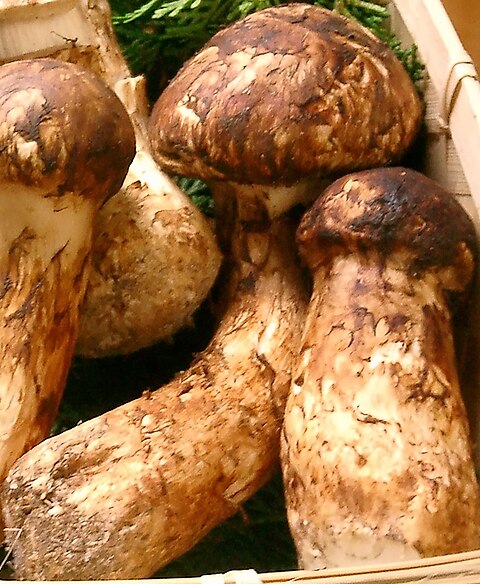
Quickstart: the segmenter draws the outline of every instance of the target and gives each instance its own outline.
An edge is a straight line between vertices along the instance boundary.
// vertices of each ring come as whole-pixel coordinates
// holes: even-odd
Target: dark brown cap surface
[[[59,195],[68,191],[78,192],[87,197],[105,197],[113,194],[120,188],[135,151],[135,141],[133,127],[129,117],[118,97],[98,79],[76,65],[51,59],[34,59],[9,63],[0,67],[0,181],[39,187],[52,195]]]
[[[307,4],[295,3],[257,12],[219,32],[182,69],[159,98],[152,113],[150,128],[152,144],[159,163],[170,172],[208,179],[224,179],[242,183],[275,184],[291,184],[302,178],[313,175],[329,176],[348,170],[386,164],[398,159],[411,143],[419,127],[421,108],[417,92],[403,67],[388,47],[359,25],[328,10]]]
[[[415,272],[421,272],[432,267],[444,267],[453,266],[459,278],[469,280],[477,250],[475,229],[471,219],[455,197],[429,178],[415,171],[399,167],[368,170],[350,174],[337,180],[328,187],[305,214],[297,230],[297,239],[302,256],[311,269],[327,261],[335,253],[360,253],[374,249],[381,255],[387,256],[395,252],[405,252],[409,259],[406,269]]]

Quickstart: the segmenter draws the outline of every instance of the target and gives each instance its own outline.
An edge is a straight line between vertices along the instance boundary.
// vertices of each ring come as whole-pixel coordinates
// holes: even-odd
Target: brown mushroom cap
[[[360,25],[330,11],[311,5],[294,3],[257,12],[220,31],[181,70],[161,95],[154,107],[150,123],[151,140],[158,161],[167,171],[201,178],[227,180],[247,184],[292,184],[300,179],[314,175],[328,176],[350,170],[392,163],[403,155],[417,133],[421,117],[421,105],[415,88],[403,67],[388,47]]]
[[[372,250],[384,257],[398,252],[409,271],[418,274],[433,268],[440,270],[445,267],[444,284],[446,288],[461,290],[470,282],[477,253],[475,229],[470,217],[456,199],[433,180],[413,170],[399,167],[366,170],[349,174],[331,184],[304,215],[297,231],[297,239],[301,256],[312,270],[330,261],[332,256],[341,253],[364,253]]]
[[[116,95],[98,79],[76,65],[51,59],[32,59],[13,62],[0,67],[0,153],[0,180],[22,184],[45,190],[50,194],[60,195],[64,192],[81,190],[81,194],[86,197],[98,197],[98,193],[112,195],[119,189],[134,153],[135,145],[133,126],[123,105]]]

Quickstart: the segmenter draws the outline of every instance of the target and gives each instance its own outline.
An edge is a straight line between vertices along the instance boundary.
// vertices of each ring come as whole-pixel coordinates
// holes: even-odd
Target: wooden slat
[[[473,551],[455,555],[430,558],[423,560],[344,569],[330,569],[313,572],[309,571],[298,571],[258,574],[252,570],[231,571],[224,574],[216,574],[193,578],[170,578],[161,580],[161,584],[342,584],[469,584],[480,584],[480,551]],[[158,584],[160,580],[142,580],[141,584]],[[117,584],[128,584],[127,581],[117,581]]]
[[[426,66],[430,80],[437,95],[438,103],[438,114],[445,127],[449,130],[467,182],[477,210],[480,210],[480,177],[478,157],[480,150],[480,82],[475,78],[477,74],[472,60],[464,48],[440,0],[393,0],[391,8],[400,14],[402,22],[396,26],[404,26],[418,47],[420,55]],[[397,23],[393,17],[393,26]]]

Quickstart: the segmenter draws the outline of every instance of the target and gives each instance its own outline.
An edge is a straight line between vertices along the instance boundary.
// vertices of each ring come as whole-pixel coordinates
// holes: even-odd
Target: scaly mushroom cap
[[[218,33],[181,70],[161,95],[153,109],[150,125],[151,139],[159,164],[171,172],[200,178],[226,180],[247,184],[292,184],[301,178],[316,175],[328,176],[351,170],[392,163],[403,155],[417,133],[421,117],[421,105],[416,91],[404,68],[388,47],[360,25],[330,11],[311,5],[295,3],[258,11]]]
[[[350,174],[337,180],[328,187],[305,214],[297,230],[297,239],[301,255],[312,271],[326,263],[344,247],[343,253],[374,251],[385,257],[397,253],[411,273],[421,273],[430,269],[443,270],[442,283],[447,290],[462,291],[471,281],[477,251],[475,229],[469,216],[454,196],[426,176],[407,168],[393,167],[368,170]]]
[[[10,63],[0,67],[0,146],[0,181],[21,184],[45,190],[49,195],[75,191],[86,197],[111,196],[118,190],[134,153],[135,141],[132,124],[122,104],[115,94],[94,76],[75,65],[51,59],[32,59]]]

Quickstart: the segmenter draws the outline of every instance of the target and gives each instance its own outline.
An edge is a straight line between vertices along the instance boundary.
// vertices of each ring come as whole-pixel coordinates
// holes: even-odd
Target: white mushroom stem
[[[213,340],[188,369],[162,388],[42,443],[17,464],[6,481],[3,496],[7,527],[20,529],[20,536],[10,539],[17,578],[56,579],[142,578],[184,553],[219,523],[233,514],[271,475],[278,464],[279,436],[285,401],[291,381],[291,366],[298,346],[306,305],[306,287],[293,244],[294,226],[290,219],[269,219],[264,203],[264,193],[250,191],[249,196],[233,196],[239,188],[227,185],[216,201],[223,233],[227,237],[224,294],[225,310]]]
[[[313,271],[314,287],[291,392],[287,402],[282,440],[282,458],[288,517],[301,568],[308,569],[394,561],[455,553],[480,548],[480,494],[474,468],[467,416],[459,386],[448,296],[464,290],[471,278],[474,264],[471,245],[475,232],[453,203],[453,198],[419,176],[405,173],[388,171],[374,171],[335,183],[320,197],[318,207],[324,212],[314,219],[314,208],[302,222],[303,255]],[[386,184],[388,197],[377,196]],[[422,196],[406,197],[416,189]],[[436,204],[444,196],[445,207]]]
[[[2,0],[0,4],[0,63],[33,56],[52,56],[59,59],[80,64],[92,71],[113,88],[124,104],[135,126],[137,153],[121,190],[103,206],[96,223],[91,274],[82,313],[77,352],[86,356],[96,357],[133,351],[168,338],[179,329],[190,324],[192,315],[207,295],[216,277],[221,259],[210,224],[191,201],[158,166],[152,159],[146,129],[148,110],[144,78],[132,76],[121,53],[112,28],[110,10],[106,0],[42,0],[30,2]]]
[[[0,268],[2,275],[2,289],[0,297],[0,357],[3,364],[0,379],[0,477],[4,477],[12,464],[20,455],[46,437],[55,418],[72,357],[78,326],[78,306],[84,294],[88,275],[86,260],[89,250],[95,207],[89,199],[79,206],[76,193],[66,195],[61,198],[45,196],[40,189],[20,187],[14,183],[0,187],[0,214],[5,220],[0,232]]]
[[[75,66],[49,59],[23,61],[0,67],[0,271],[1,277],[0,300],[0,479],[3,480],[12,463],[24,452],[48,436],[62,395],[78,331],[79,309],[86,288],[94,215],[105,199],[116,191],[123,180],[134,154],[134,134],[127,113],[114,93],[97,79]],[[98,134],[97,122],[105,127],[105,134]],[[99,120],[88,119],[94,112]]]
[[[287,408],[284,433],[285,482],[290,525],[299,555],[299,565],[304,569],[361,564],[367,562],[388,562],[476,549],[480,546],[480,505],[466,417],[455,371],[455,360],[448,311],[436,282],[431,278],[415,282],[391,261],[384,267],[374,261],[367,265],[363,258],[349,257],[336,260],[327,273],[317,274],[292,395]]]

